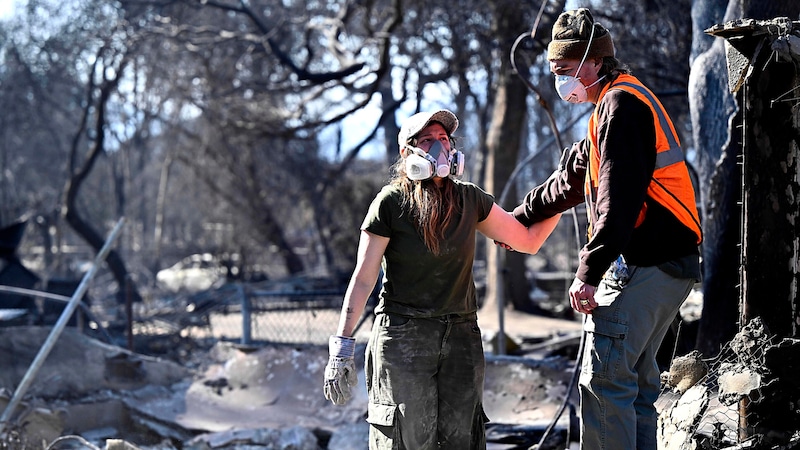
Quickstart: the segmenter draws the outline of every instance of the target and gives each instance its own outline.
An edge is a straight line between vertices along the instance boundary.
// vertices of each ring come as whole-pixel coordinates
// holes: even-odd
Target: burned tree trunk
[[[509,60],[505,58],[500,61],[501,70],[498,78],[492,117],[485,144],[488,151],[486,161],[486,178],[483,185],[486,190],[498,196],[497,200],[506,210],[512,207],[507,200],[501,198],[502,180],[508,180],[517,160],[520,146],[521,132],[527,115],[526,100],[527,91],[523,82],[511,74]],[[491,242],[487,242],[487,283],[486,300],[482,307],[486,311],[497,311],[500,300],[498,294],[505,290],[503,297],[510,297],[514,305],[527,300],[528,286],[519,286],[519,276],[515,277],[518,282],[514,287],[501,274],[508,269],[500,249]],[[492,28],[503,43],[503,48],[510,48],[519,30],[523,30],[529,25],[523,22],[524,17],[514,11],[506,1],[491,2],[496,15]],[[515,192],[511,191],[507,198],[516,198]],[[517,258],[517,270],[521,267]]]
[[[714,24],[722,22],[726,14],[726,5],[718,0],[694,0],[692,8],[692,18],[694,31],[692,61],[689,82],[689,98],[694,143],[697,149],[696,165],[701,185],[700,195],[704,240],[702,247],[703,265],[703,313],[699,323],[695,346],[704,356],[713,356],[737,331],[737,314],[740,225],[738,203],[741,196],[737,161],[741,144],[740,139],[732,139],[739,121],[733,117],[737,110],[733,96],[728,92],[724,42],[701,32]]]

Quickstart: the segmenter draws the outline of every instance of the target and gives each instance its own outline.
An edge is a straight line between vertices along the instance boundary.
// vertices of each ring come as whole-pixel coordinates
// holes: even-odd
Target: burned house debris
[[[31,394],[13,418],[27,446],[5,447],[11,449],[29,448],[36,439],[52,443],[57,437],[76,436],[99,448],[121,438],[132,448],[170,450],[178,448],[203,450],[214,449],[256,448],[317,450],[322,449],[354,450],[366,448],[367,425],[363,418],[367,403],[366,390],[359,390],[349,404],[342,407],[332,406],[321,394],[320,381],[328,353],[324,346],[292,345],[245,346],[221,340],[210,349],[198,348],[192,353],[194,364],[180,365],[165,359],[138,354],[89,338],[70,328],[63,335],[31,388]],[[571,395],[568,381],[571,364],[566,358],[527,359],[515,357],[491,358],[487,362],[485,408],[495,423],[491,431],[491,439],[504,442],[525,442],[525,434],[542,433],[564,395]],[[0,386],[12,386],[18,384],[24,370],[48,332],[45,327],[0,328],[0,364],[14,369],[0,374]],[[8,395],[0,392],[0,409],[6,408]],[[81,371],[69,370],[76,364],[87,369]],[[520,327],[509,324],[513,336]],[[359,352],[358,363],[363,365],[363,352]]]
[[[705,361],[695,353],[674,360],[669,372],[664,374],[666,390],[660,398],[659,437],[661,450],[688,449],[780,448],[785,449],[800,448],[800,386],[796,382],[794,374],[800,366],[800,340],[789,338],[777,340],[766,328],[760,318],[754,318],[726,346],[713,361]]]

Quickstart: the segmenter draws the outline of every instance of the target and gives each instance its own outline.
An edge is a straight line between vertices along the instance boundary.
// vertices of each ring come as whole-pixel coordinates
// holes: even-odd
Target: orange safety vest
[[[647,190],[647,195],[663,206],[697,235],[697,245],[702,241],[702,232],[693,188],[678,137],[673,125],[661,104],[654,94],[631,75],[622,74],[600,93],[600,99],[611,89],[620,89],[632,94],[649,106],[653,115],[656,134],[656,148],[657,152],[655,168],[652,178]],[[597,196],[598,176],[600,161],[600,152],[597,140],[597,118],[598,108],[596,107],[589,121],[588,128],[588,139],[590,144],[589,169],[586,174],[585,189],[587,212],[589,216],[589,234],[591,237],[591,225],[597,218],[594,212]],[[635,223],[637,227],[643,222],[646,212],[646,204],[644,204]]]

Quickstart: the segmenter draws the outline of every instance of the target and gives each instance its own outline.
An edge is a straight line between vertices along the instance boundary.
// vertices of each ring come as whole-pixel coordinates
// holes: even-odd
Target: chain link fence
[[[261,343],[327,345],[329,336],[336,332],[344,294],[341,290],[305,284],[299,291],[295,285],[259,285],[229,284],[217,289],[200,293],[190,297],[179,307],[173,307],[167,311],[139,313],[135,334],[181,333],[184,337],[209,338],[236,342],[248,345]],[[360,334],[369,329],[371,325],[373,299],[371,299],[357,330]]]

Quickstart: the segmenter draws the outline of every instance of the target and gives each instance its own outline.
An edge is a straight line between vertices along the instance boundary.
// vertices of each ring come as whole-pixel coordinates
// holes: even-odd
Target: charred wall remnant
[[[761,317],[772,332],[781,337],[797,337],[800,329],[800,304],[798,300],[798,287],[800,280],[800,146],[800,22],[783,17],[766,21],[743,19],[709,28],[706,33],[726,39],[729,85],[742,112],[741,135],[731,137],[742,141],[742,230],[740,326],[744,325],[753,317]]]

